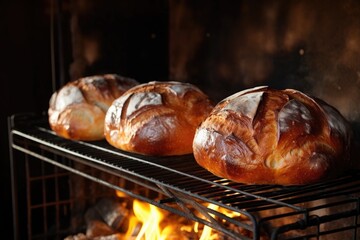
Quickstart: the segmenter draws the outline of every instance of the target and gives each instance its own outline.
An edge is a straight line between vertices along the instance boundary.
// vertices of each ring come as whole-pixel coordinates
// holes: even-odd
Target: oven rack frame
[[[45,162],[71,173],[78,175],[108,187],[125,193],[132,197],[139,199],[194,221],[200,222],[213,228],[220,232],[230,239],[262,239],[263,232],[268,232],[270,239],[310,239],[346,231],[351,232],[354,240],[359,238],[360,216],[360,172],[355,171],[339,178],[303,186],[245,185],[217,177],[197,165],[192,155],[168,157],[152,157],[124,152],[109,145],[105,140],[101,141],[88,142],[67,140],[59,137],[51,131],[48,125],[46,115],[24,114],[19,114],[9,117],[9,134],[12,183],[14,205],[17,204],[17,175],[16,165],[19,160],[15,156],[14,152],[20,152],[31,158]],[[146,188],[159,194],[155,197],[146,196],[130,188],[120,186],[117,182],[111,182],[93,171],[87,172],[75,168],[76,163],[88,167]],[[221,212],[208,207],[209,203],[224,209],[239,213],[247,219],[230,218]],[[350,218],[351,225],[323,229],[322,225]],[[17,224],[20,210],[14,206],[14,234],[18,233]],[[327,209],[339,207],[346,206],[344,210],[334,212]],[[292,220],[284,224],[280,224],[286,217]],[[328,214],[318,215],[319,210],[323,210]],[[268,215],[262,213],[272,211],[276,214]],[[237,227],[229,229],[229,224]]]

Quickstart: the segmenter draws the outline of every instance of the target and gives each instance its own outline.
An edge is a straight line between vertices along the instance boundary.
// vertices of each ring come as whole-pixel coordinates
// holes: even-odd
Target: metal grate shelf
[[[41,117],[29,115],[12,116],[9,122],[10,128],[9,135],[12,149],[25,153],[112,188],[123,191],[133,196],[185,217],[208,225],[222,232],[230,238],[241,239],[260,239],[265,231],[269,233],[269,238],[276,239],[309,239],[314,236],[321,237],[331,236],[333,240],[336,234],[342,235],[345,231],[353,239],[358,239],[359,220],[360,172],[355,171],[343,177],[305,186],[295,186],[287,187],[267,185],[244,185],[216,177],[198,165],[192,155],[169,157],[151,157],[128,153],[114,148],[105,141],[86,142],[66,140],[59,137],[50,130],[45,117]],[[167,196],[162,199],[152,199],[133,192],[129,189],[122,188],[117,185],[72,167],[75,162],[88,166],[153,190]],[[229,211],[239,212],[243,217],[239,219],[230,219],[220,212],[211,209],[206,206],[211,203]],[[228,228],[229,223],[246,230],[246,233]],[[54,153],[58,158],[47,158],[44,153]],[[346,222],[346,226],[335,223],[339,221]],[[195,210],[202,214],[194,214]],[[68,161],[59,160],[64,158]]]

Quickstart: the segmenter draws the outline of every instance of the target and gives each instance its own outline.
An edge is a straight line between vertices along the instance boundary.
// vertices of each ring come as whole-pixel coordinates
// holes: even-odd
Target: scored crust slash
[[[172,81],[164,82],[154,82],[156,81],[139,85],[129,90],[114,102],[107,112],[105,120],[105,132],[106,140],[112,145],[123,150],[148,155],[164,156],[190,154],[192,153],[192,144],[196,128],[208,115],[213,107],[211,102],[206,94],[192,84]]]
[[[311,183],[328,177],[338,175],[351,168],[350,154],[351,138],[350,126],[343,116],[333,107],[319,99],[313,98],[293,89],[277,90],[266,87],[258,87],[239,92],[225,99],[216,105],[212,112],[196,131],[193,145],[194,155],[197,163],[216,175],[238,182],[250,184],[272,184],[291,185]]]

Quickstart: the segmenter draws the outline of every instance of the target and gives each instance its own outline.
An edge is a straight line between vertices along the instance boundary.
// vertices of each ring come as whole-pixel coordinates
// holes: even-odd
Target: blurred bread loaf
[[[114,100],[120,96],[127,90],[133,86],[138,85],[137,81],[114,74],[105,74],[86,77],[68,83],[53,94],[50,100],[48,112],[49,122],[50,126],[55,133],[60,136],[69,139],[90,141],[95,140],[99,140],[104,138],[104,120],[106,112]]]

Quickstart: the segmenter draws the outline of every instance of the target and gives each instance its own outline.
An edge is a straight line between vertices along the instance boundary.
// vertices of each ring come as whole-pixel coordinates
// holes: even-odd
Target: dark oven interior
[[[37,41],[38,50],[30,54],[44,53],[36,68],[43,69],[40,75],[32,68],[33,77],[23,82],[32,86],[24,95],[31,101],[28,108],[12,106],[8,119],[12,192],[14,236],[18,239],[60,239],[86,231],[86,226],[94,217],[85,214],[102,199],[124,200],[114,194],[120,192],[175,214],[178,218],[200,223],[215,230],[219,239],[359,239],[360,185],[359,172],[355,170],[344,177],[301,187],[262,186],[244,185],[215,177],[195,164],[192,156],[164,158],[151,158],[125,153],[114,149],[102,141],[88,143],[60,139],[49,130],[45,114],[51,93],[69,81],[94,74],[115,73],[136,79],[140,82],[170,80],[189,82],[198,86],[216,102],[242,89],[263,85],[279,88],[295,88],[323,99],[337,108],[353,125],[357,145],[360,115],[359,99],[360,77],[360,2],[350,0],[334,2],[322,1],[218,1],[158,0],[114,1],[53,0],[39,3],[33,22],[42,22],[38,38],[34,37],[27,41]],[[31,114],[14,114],[27,109],[36,104]],[[237,217],[230,217],[219,209],[235,213]],[[30,13],[23,18],[32,19]],[[192,234],[188,239],[198,239]],[[353,157],[360,157],[355,150]]]

